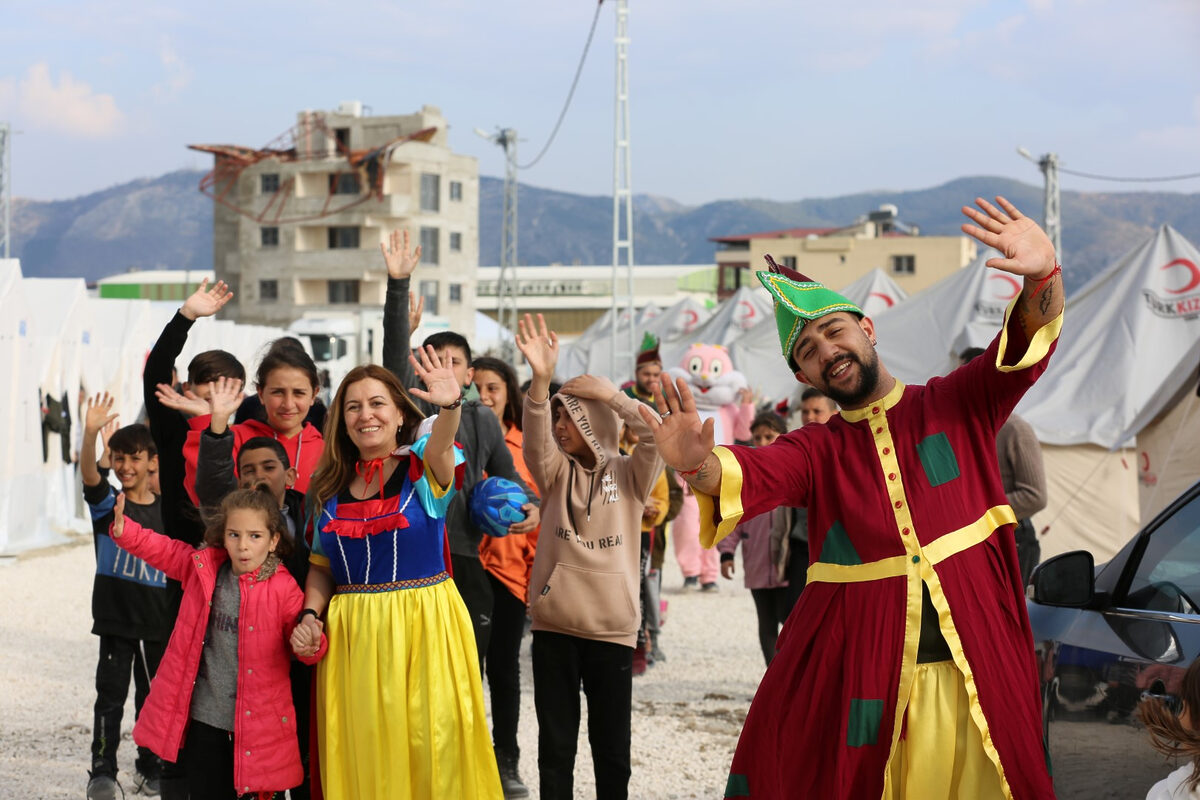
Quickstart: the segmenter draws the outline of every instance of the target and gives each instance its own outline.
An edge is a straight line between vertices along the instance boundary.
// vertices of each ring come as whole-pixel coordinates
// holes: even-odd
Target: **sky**
[[[730,197],[796,200],[866,191],[921,189],[966,175],[999,175],[1041,185],[1038,167],[1015,152],[1058,153],[1062,168],[1108,176],[1142,178],[1200,173],[1200,0],[858,0],[852,3],[797,0],[629,0],[632,189],[693,205]],[[211,157],[185,149],[190,142],[264,145],[292,126],[300,109],[335,109],[341,101],[360,100],[376,115],[410,113],[427,104],[439,107],[449,123],[452,149],[478,158],[480,175],[503,175],[502,150],[473,132],[511,126],[520,134],[518,161],[528,161],[542,148],[562,107],[597,6],[590,0],[328,2],[315,0],[175,2],[9,0],[0,23],[0,120],[13,124],[12,185],[14,196],[58,200],[182,168],[211,169]],[[549,153],[519,178],[528,185],[606,196],[613,187],[616,1],[606,0],[572,106]],[[1200,178],[1164,183],[1116,183],[1063,175],[1063,190],[1200,192]]]

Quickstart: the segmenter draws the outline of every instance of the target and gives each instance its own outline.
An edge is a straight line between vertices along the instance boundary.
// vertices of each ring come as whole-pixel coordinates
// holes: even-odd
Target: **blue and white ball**
[[[529,502],[527,495],[516,483],[501,477],[493,476],[482,480],[473,487],[469,503],[469,512],[472,523],[484,533],[494,537],[506,536],[509,532],[508,526],[514,523],[524,521],[527,515],[520,508]]]

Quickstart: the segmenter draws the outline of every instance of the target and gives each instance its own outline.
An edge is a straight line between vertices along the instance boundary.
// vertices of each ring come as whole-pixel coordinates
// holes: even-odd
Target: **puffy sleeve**
[[[429,439],[428,434],[418,439],[410,448],[410,479],[413,483],[418,498],[425,512],[432,518],[444,519],[451,500],[457,490],[461,487],[465,463],[465,457],[461,447],[456,441],[454,449],[455,477],[453,483],[444,487],[439,485],[422,458]]]

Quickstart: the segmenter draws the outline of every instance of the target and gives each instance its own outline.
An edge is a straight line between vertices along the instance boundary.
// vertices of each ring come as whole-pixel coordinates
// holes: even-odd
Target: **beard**
[[[879,361],[877,353],[872,347],[867,353],[865,359],[856,353],[847,353],[845,358],[836,362],[827,369],[827,373],[844,361],[848,360],[859,366],[858,380],[854,385],[846,389],[838,389],[831,386],[828,375],[822,375],[826,385],[820,388],[830,398],[843,408],[853,408],[863,405],[876,391],[879,380]]]

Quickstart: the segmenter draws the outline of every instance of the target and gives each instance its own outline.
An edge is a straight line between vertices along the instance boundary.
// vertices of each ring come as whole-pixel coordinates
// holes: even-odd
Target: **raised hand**
[[[643,404],[638,409],[643,419],[653,432],[656,446],[665,463],[679,472],[693,472],[703,464],[715,446],[714,420],[710,418],[702,423],[698,414],[692,393],[683,379],[672,381],[668,378],[662,381],[661,388],[654,392],[656,405],[661,416],[661,421]]]
[[[190,389],[182,395],[168,384],[161,383],[156,386],[156,396],[159,402],[166,407],[179,411],[189,417],[201,416],[210,413],[209,403],[195,394]]]
[[[425,385],[425,390],[414,388],[409,389],[409,393],[415,397],[444,408],[452,405],[461,399],[462,389],[451,367],[443,365],[437,352],[431,345],[418,350],[420,361],[410,353],[409,359],[415,374]]]
[[[113,414],[113,418],[101,428],[100,433],[102,447],[102,451],[98,462],[98,466],[105,469],[111,468],[111,452],[109,447],[109,443],[112,436],[120,427],[119,419]]]
[[[204,278],[195,292],[188,298],[180,309],[180,313],[185,317],[193,321],[201,317],[211,316],[215,314],[235,296],[224,281],[218,281],[212,288],[208,288],[208,279]]]
[[[228,425],[229,421],[245,399],[242,391],[243,381],[236,378],[222,377],[210,384],[212,388],[208,401],[208,411],[211,415],[210,428],[217,435],[223,434]]]
[[[111,411],[115,400],[107,391],[88,398],[85,411],[84,424],[85,435],[89,435],[94,440],[95,436],[107,426],[118,418],[119,414]],[[104,445],[107,446],[107,438]]]
[[[422,250],[419,244],[415,249],[410,250],[410,237],[407,229],[403,230],[396,229],[391,232],[388,242],[379,244],[385,261],[389,277],[398,279],[410,277],[419,263]],[[410,330],[416,329],[414,325]]]
[[[552,379],[559,353],[559,344],[557,334],[548,328],[542,314],[537,314],[538,326],[535,328],[532,316],[526,312],[523,318],[518,320],[518,331],[515,336],[515,343],[528,362],[535,376],[541,377],[547,380]]]
[[[585,399],[592,399],[606,402],[612,399],[620,390],[606,377],[583,374],[570,379],[561,388],[561,392]]]
[[[113,509],[113,521],[111,526],[110,533],[113,538],[119,538],[123,535],[125,498],[125,493],[121,492],[116,497]]]
[[[100,433],[102,445],[105,452],[109,450],[109,442],[113,434],[119,429],[120,425],[118,415],[113,414],[111,419],[101,428]]]
[[[1000,251],[1004,257],[988,259],[986,266],[1033,279],[1039,280],[1049,275],[1056,265],[1053,244],[1043,230],[1032,220],[1024,215],[1006,199],[998,196],[995,201],[1002,207],[997,208],[981,198],[976,198],[976,203],[982,211],[966,206],[961,209],[965,215],[975,221],[978,225],[962,224],[962,231],[985,245]]]

